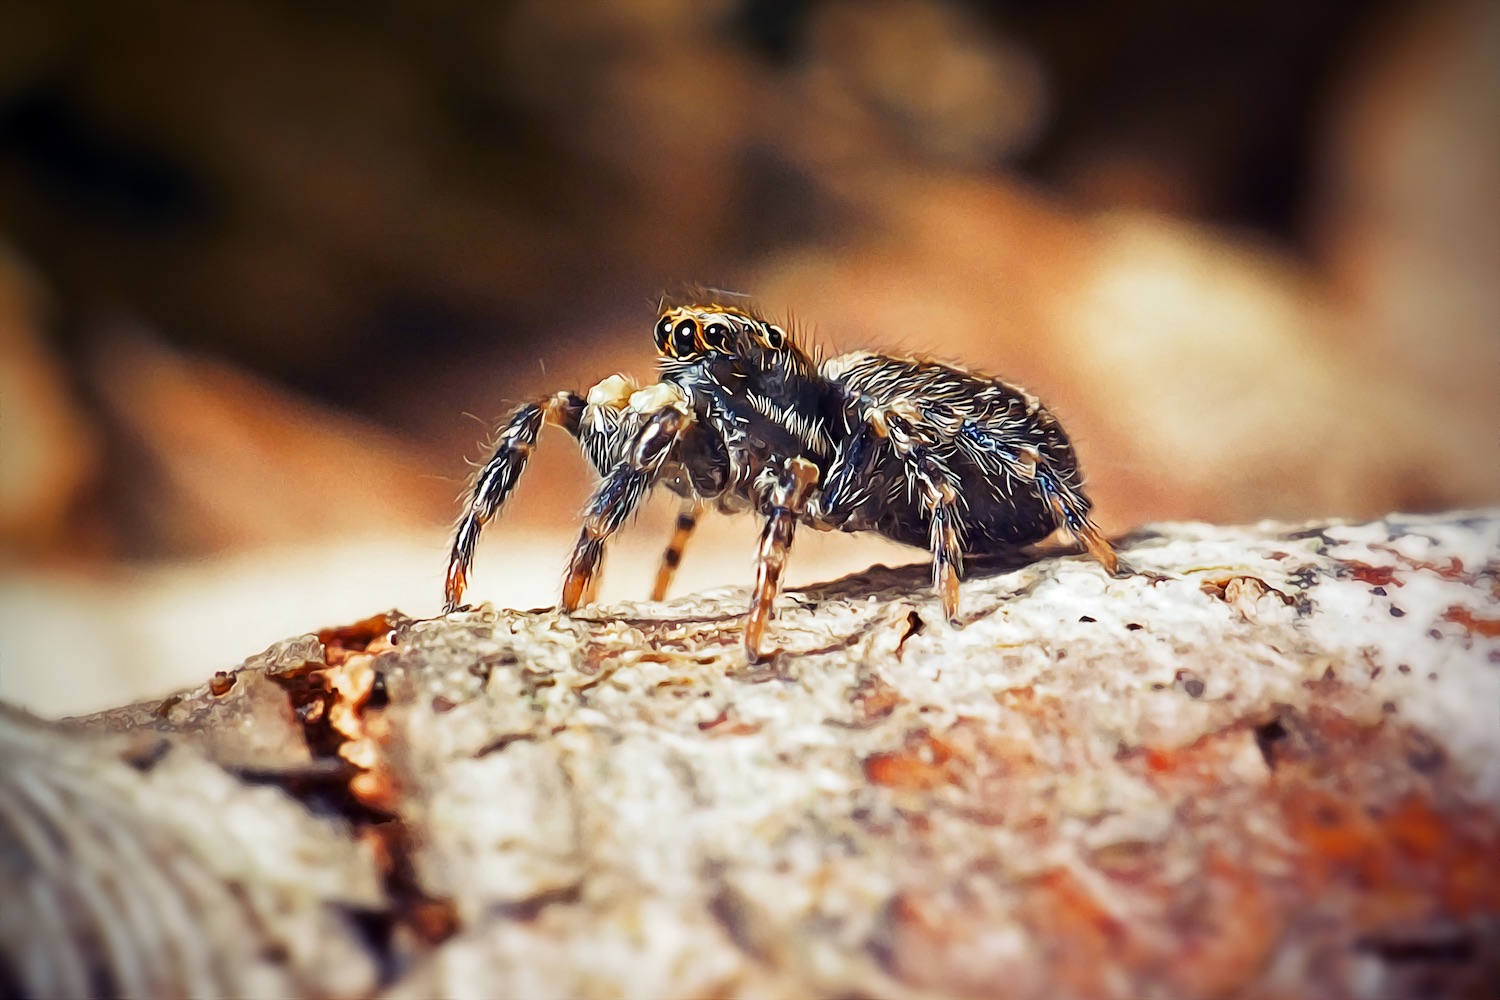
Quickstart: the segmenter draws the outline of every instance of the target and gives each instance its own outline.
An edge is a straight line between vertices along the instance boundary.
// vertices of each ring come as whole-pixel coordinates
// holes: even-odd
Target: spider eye
[[[764,338],[767,347],[773,350],[782,350],[785,346],[785,334],[780,328],[769,324],[764,327]]]
[[[721,323],[712,323],[707,326],[704,332],[704,345],[711,350],[725,350],[727,346],[729,337],[729,330],[727,326]]]
[[[672,348],[675,355],[679,357],[685,357],[692,354],[695,348],[695,335],[697,328],[697,322],[691,319],[685,319],[677,324],[673,332]]]
[[[654,338],[657,351],[662,354],[666,353],[672,329],[670,317],[663,316],[654,329]]]

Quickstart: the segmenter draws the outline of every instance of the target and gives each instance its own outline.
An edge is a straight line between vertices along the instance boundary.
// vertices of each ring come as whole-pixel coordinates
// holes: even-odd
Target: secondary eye
[[[727,346],[729,337],[729,330],[727,326],[721,323],[712,323],[707,326],[704,332],[704,343],[710,350],[725,350]]]
[[[775,350],[781,350],[785,345],[785,335],[781,329],[772,325],[766,325],[764,332],[765,342],[770,349]]]
[[[654,332],[655,345],[658,353],[666,353],[669,340],[671,335],[672,327],[670,318],[663,316],[655,327]]]
[[[695,348],[695,334],[697,327],[696,321],[686,318],[677,324],[673,333],[673,353],[679,357],[685,357],[692,354]]]

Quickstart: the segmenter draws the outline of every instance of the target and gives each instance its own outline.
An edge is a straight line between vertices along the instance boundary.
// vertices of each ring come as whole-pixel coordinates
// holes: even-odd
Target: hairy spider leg
[[[932,586],[941,599],[945,617],[951,625],[958,627],[959,585],[963,555],[959,513],[962,502],[952,473],[923,445],[907,441],[893,441],[895,452],[907,466],[911,478],[919,488],[922,507],[929,519],[929,546],[932,557]]]
[[[797,519],[806,506],[809,494],[817,481],[819,473],[816,464],[800,457],[793,457],[776,475],[769,494],[769,507],[755,558],[756,580],[745,626],[744,639],[748,659],[753,663],[762,659],[761,646],[766,626],[773,614],[775,601],[780,592],[782,578]]]
[[[493,455],[476,475],[469,499],[455,532],[445,584],[445,613],[451,613],[461,606],[478,539],[483,526],[494,517],[516,486],[544,425],[550,422],[562,427],[576,438],[586,434],[579,424],[586,405],[585,400],[574,393],[564,391],[519,407],[512,415],[500,435]]]
[[[594,592],[606,542],[638,508],[655,482],[663,464],[676,441],[693,420],[685,410],[674,405],[651,412],[624,450],[625,457],[609,472],[595,490],[585,509],[582,527],[567,568],[560,607],[565,612],[572,612],[585,603]]]
[[[923,487],[923,505],[930,517],[930,547],[933,563],[932,577],[934,590],[940,595],[945,616],[950,625],[959,626],[959,579],[962,568],[962,545],[958,519],[958,495],[951,483],[930,478],[926,472],[918,472],[917,476]]]
[[[1075,492],[1062,483],[1051,469],[1043,467],[1037,470],[1036,482],[1053,513],[1058,526],[1066,529],[1105,569],[1113,577],[1121,576],[1122,572],[1118,556],[1098,528],[1087,516],[1085,505]]]
[[[960,512],[962,505],[956,478],[931,448],[915,439],[911,422],[914,404],[907,400],[898,400],[888,405],[871,407],[865,413],[865,423],[851,440],[844,467],[835,471],[834,477],[863,478],[858,463],[871,461],[866,455],[874,451],[876,438],[886,438],[897,458],[904,464],[909,483],[919,489],[921,506],[929,521],[929,547],[932,557],[933,589],[940,597],[946,619],[954,626],[958,626],[959,586],[963,556]],[[848,494],[845,486],[835,495],[833,502],[852,511],[864,498]]]
[[[690,500],[683,503],[676,518],[672,536],[663,554],[651,594],[651,600],[656,601],[664,600],[680,564],[686,545],[697,526],[703,510],[703,504]]]
[[[445,614],[460,608],[480,531],[497,513],[515,487],[544,425],[550,423],[565,429],[578,441],[588,459],[601,473],[617,464],[622,413],[632,387],[623,376],[612,376],[590,389],[587,400],[567,390],[521,406],[511,415],[499,437],[492,458],[477,472],[467,505],[455,533],[445,585]]]

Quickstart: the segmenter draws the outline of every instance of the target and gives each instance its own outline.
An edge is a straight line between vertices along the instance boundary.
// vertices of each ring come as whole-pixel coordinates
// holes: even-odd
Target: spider
[[[1121,571],[1115,552],[1092,522],[1074,450],[1058,422],[1033,396],[998,379],[933,361],[857,352],[819,361],[781,327],[746,309],[716,302],[665,308],[653,329],[661,380],[641,388],[623,375],[610,375],[581,396],[565,390],[518,407],[502,430],[492,458],[479,469],[455,534],[445,584],[446,612],[460,609],[480,531],[512,493],[544,424],[558,425],[574,436],[600,476],[567,567],[560,608],[568,613],[593,600],[605,544],[659,484],[684,500],[655,582],[652,600],[663,600],[699,515],[711,505],[726,513],[754,511],[764,520],[755,559],[755,584],[743,630],[748,659],[758,662],[797,523],[824,530],[869,531],[931,551],[933,584],[950,625],[958,626],[959,578],[963,556],[999,553],[1041,540],[1060,528],[1071,534],[1113,576]]]

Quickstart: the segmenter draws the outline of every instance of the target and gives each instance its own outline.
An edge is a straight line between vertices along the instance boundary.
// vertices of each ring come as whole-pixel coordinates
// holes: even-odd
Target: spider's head
[[[733,306],[709,304],[671,307],[663,311],[654,329],[657,352],[663,359],[691,362],[715,355],[752,360],[769,360],[770,356],[796,351],[795,346],[782,328]]]

